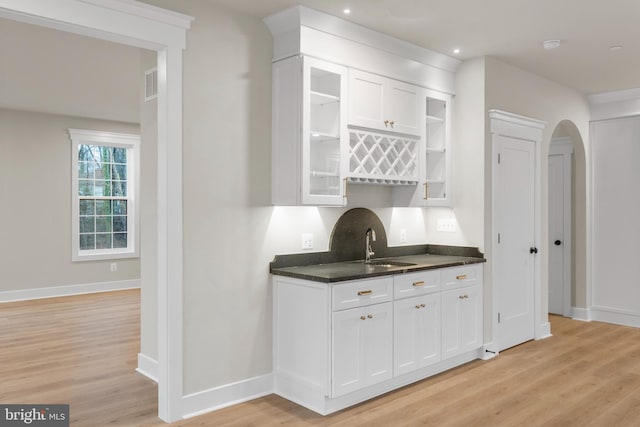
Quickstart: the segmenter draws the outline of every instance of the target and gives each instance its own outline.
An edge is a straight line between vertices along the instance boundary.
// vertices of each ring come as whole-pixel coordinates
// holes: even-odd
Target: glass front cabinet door
[[[298,56],[273,63],[273,127],[272,150],[272,202],[276,205],[297,205],[342,206],[346,204],[346,154],[348,139],[346,124],[346,106],[345,97],[347,81],[347,71],[345,67],[308,57]]]

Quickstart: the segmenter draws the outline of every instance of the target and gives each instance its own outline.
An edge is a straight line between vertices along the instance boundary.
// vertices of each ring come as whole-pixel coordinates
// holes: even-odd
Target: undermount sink
[[[367,265],[381,267],[404,267],[413,266],[417,264],[391,260],[379,259],[377,260],[373,260],[364,263]]]

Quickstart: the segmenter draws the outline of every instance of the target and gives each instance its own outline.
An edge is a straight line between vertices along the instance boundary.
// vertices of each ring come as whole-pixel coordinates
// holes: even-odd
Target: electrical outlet
[[[118,268],[117,263],[111,263],[110,266],[110,271],[112,272],[116,272]]]
[[[313,249],[313,234],[311,233],[303,233],[302,236],[302,240],[301,247],[304,251],[305,250]]]
[[[400,241],[401,243],[405,243],[407,240],[407,233],[406,229],[401,229],[400,232]]]
[[[451,233],[456,232],[456,223],[455,219],[438,219],[437,222],[437,231],[444,232],[449,232]]]

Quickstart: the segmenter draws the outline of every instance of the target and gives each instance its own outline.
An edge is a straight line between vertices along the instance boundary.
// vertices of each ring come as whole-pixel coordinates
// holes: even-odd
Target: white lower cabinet
[[[273,275],[274,293],[274,375],[275,393],[321,414],[331,413],[475,359],[482,356],[482,263],[330,284]]]
[[[449,358],[479,347],[483,345],[482,324],[482,303],[481,286],[476,285],[442,292],[442,355],[443,359]]]
[[[392,302],[333,312],[332,320],[332,397],[336,397],[388,379],[392,377],[393,334],[392,327],[393,323]]]
[[[418,297],[409,298],[394,302],[394,375],[400,375],[439,362],[441,358],[441,350],[440,293]]]

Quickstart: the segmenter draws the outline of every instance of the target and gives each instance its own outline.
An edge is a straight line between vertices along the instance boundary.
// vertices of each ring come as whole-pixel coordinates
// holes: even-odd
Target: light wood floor
[[[509,426],[640,426],[640,329],[612,325],[595,322],[587,323],[551,316],[553,337],[542,341],[530,342],[506,351],[491,361],[477,361],[329,416],[323,417],[285,400],[273,395],[174,424],[188,426]],[[139,291],[117,292],[25,302],[0,304],[0,403],[70,403],[72,426],[166,426],[157,418],[156,385],[135,372],[137,354],[139,350]]]

